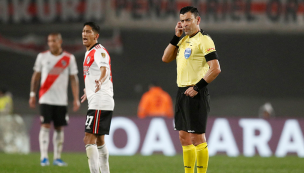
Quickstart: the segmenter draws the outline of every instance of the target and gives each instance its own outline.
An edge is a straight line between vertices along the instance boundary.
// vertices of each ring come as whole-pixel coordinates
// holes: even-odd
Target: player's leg
[[[191,138],[191,134],[182,130],[180,131],[179,132],[179,137],[183,150],[183,157],[185,173],[194,173],[195,164],[196,158],[196,152],[195,147],[192,143]]]
[[[63,147],[64,139],[64,134],[63,127],[61,126],[57,127],[55,127],[53,135],[53,144],[54,150],[53,165],[60,166],[67,166],[67,163],[66,163],[61,159],[61,155]]]
[[[205,136],[205,133],[201,134],[193,134],[195,133],[191,134],[191,140],[194,145],[196,150],[197,160],[197,173],[206,173],[207,171],[209,158],[208,147]]]
[[[54,150],[53,165],[58,166],[67,166],[67,162],[66,164],[61,158],[61,155],[63,147],[64,139],[64,125],[65,127],[68,123],[67,107],[65,106],[54,106],[54,110],[52,118],[53,118],[54,125],[53,142]]]
[[[99,135],[97,139],[97,145],[99,153],[99,155],[100,169],[102,173],[109,173],[109,153],[107,149],[106,145],[104,141],[104,135],[108,135],[109,133],[110,127],[113,111],[106,111],[98,110],[97,115],[96,117],[100,117],[99,120],[98,124],[99,125],[95,126],[94,131]]]
[[[96,144],[98,136],[102,135],[102,130],[100,130],[104,125],[102,120],[103,118],[101,115],[102,110],[88,110],[85,125],[85,133],[84,142],[86,147],[86,151],[88,159],[89,166],[91,173],[99,173],[100,162],[99,157],[99,152]]]
[[[97,137],[97,146],[99,154],[100,169],[102,173],[110,173],[109,166],[109,153],[104,140],[104,135],[101,135]]]
[[[88,158],[89,168],[91,173],[99,173],[99,157],[97,145],[96,146],[97,136],[94,134],[85,132],[84,143],[85,143],[87,158]]]
[[[48,154],[49,137],[50,129],[50,124],[42,124],[40,130],[39,134],[39,138],[40,154],[41,154],[40,161],[41,166],[45,166],[49,165]]]
[[[41,154],[40,161],[41,166],[45,166],[49,165],[48,154],[49,136],[50,130],[51,124],[50,126],[51,120],[51,116],[52,108],[50,105],[42,104],[40,106],[40,111],[41,115],[40,118],[41,122],[41,126],[39,134],[39,138],[40,154]]]

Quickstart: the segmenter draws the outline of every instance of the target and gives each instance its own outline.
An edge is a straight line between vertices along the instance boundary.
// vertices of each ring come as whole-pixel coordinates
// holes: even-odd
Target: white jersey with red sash
[[[91,110],[107,110],[112,111],[114,110],[113,87],[112,79],[111,64],[111,60],[109,55],[106,49],[100,44],[95,44],[91,49],[86,52],[85,57],[83,64],[83,72],[85,84],[86,93],[88,101],[88,109]],[[105,81],[102,83],[101,88],[97,93],[95,93],[95,89],[96,83],[95,85],[95,80],[99,80],[101,75],[100,67],[106,67],[109,73],[106,77]]]
[[[38,54],[33,70],[37,72],[41,72],[41,84],[39,92],[39,104],[46,104],[64,106],[68,105],[67,90],[69,78],[69,75],[74,75],[78,73],[76,61],[74,55],[64,51],[63,53],[58,56],[53,55],[50,51],[46,51]]]

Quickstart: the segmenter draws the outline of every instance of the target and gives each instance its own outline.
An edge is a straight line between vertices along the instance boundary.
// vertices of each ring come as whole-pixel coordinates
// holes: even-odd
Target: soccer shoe
[[[59,159],[57,159],[53,161],[53,165],[58,166],[67,166],[67,162],[66,164],[63,160]]]
[[[40,166],[48,166],[50,164],[48,158],[43,158],[45,159],[41,160],[40,164],[42,165]]]

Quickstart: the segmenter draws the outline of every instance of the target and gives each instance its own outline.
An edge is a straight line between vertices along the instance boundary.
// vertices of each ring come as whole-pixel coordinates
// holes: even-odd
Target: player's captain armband
[[[218,61],[219,59],[218,55],[216,51],[215,51],[210,53],[206,55],[205,56],[206,62],[217,59]]]

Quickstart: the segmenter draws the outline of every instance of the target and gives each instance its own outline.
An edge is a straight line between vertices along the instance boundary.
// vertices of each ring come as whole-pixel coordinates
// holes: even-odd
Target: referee
[[[210,99],[207,85],[217,77],[221,71],[214,43],[210,36],[200,29],[199,25],[201,21],[197,8],[189,6],[180,9],[180,19],[175,28],[175,35],[165,50],[161,61],[168,63],[176,59],[177,65],[177,79],[178,91],[176,99],[175,112],[175,130],[179,130],[179,137],[183,150],[183,156],[185,173],[194,173],[195,162],[197,161],[197,173],[205,173],[207,170],[209,157],[207,144],[205,134],[206,129],[207,117],[210,109],[209,104]],[[185,35],[181,40],[179,39],[185,31]]]

